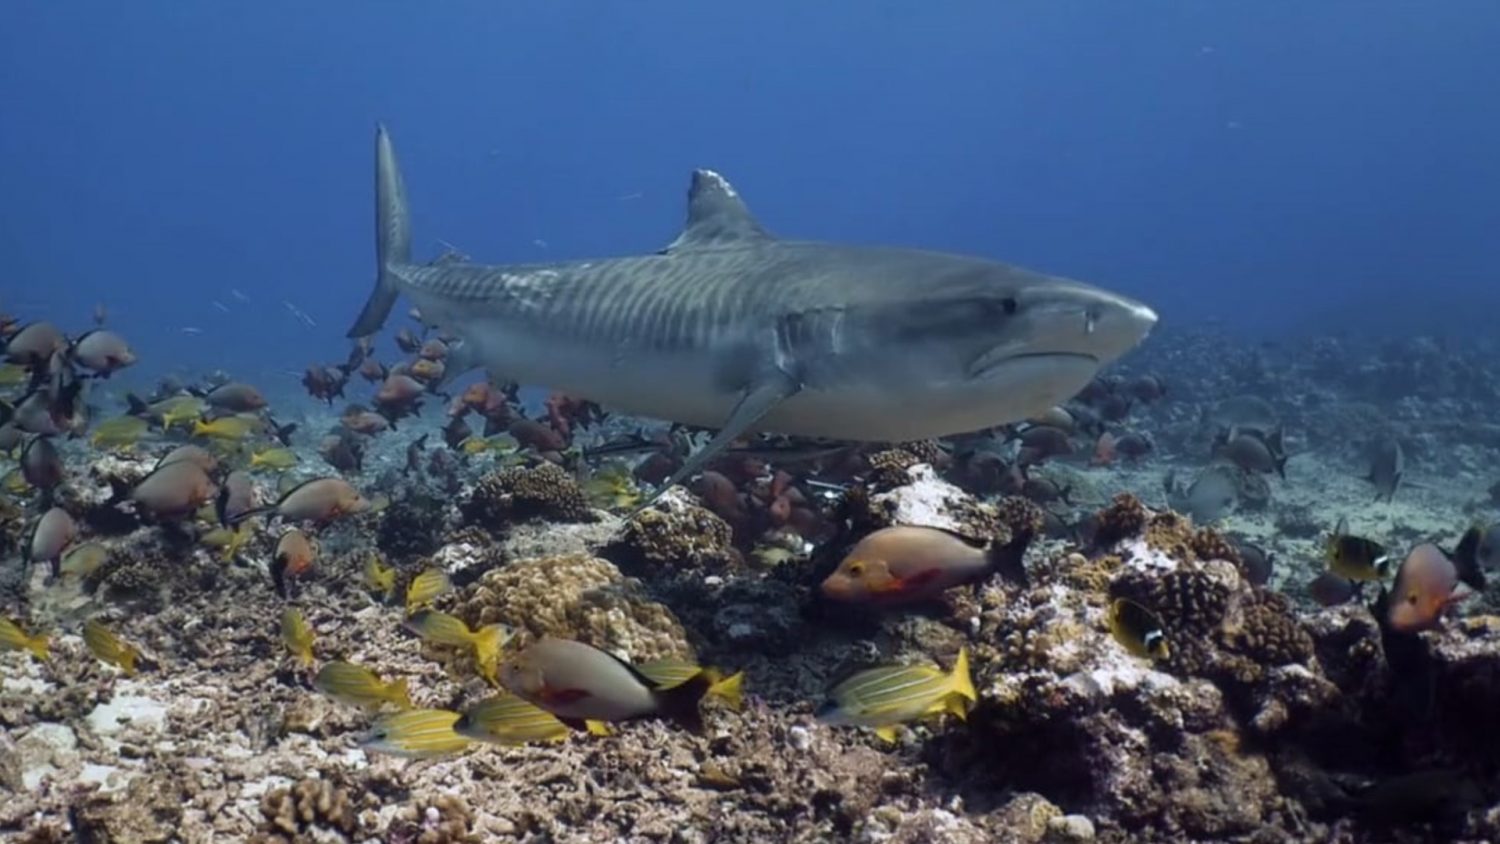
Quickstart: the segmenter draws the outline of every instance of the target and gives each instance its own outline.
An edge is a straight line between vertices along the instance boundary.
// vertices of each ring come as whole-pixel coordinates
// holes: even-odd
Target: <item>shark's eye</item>
[[[1001,300],[1001,305],[1003,310],[1006,315],[1014,315],[1018,309],[1018,301],[1013,297],[1007,297]]]

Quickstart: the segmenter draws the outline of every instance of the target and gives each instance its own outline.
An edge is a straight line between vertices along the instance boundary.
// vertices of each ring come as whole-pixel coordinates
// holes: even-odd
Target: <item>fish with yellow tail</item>
[[[281,632],[283,643],[287,649],[299,662],[305,668],[310,668],[314,661],[313,646],[314,638],[313,633],[303,613],[295,607],[289,607],[282,613],[281,624]]]
[[[582,642],[549,636],[536,641],[507,658],[500,671],[500,683],[513,694],[548,711],[575,730],[585,728],[587,721],[615,722],[647,717],[659,717],[676,721],[695,731],[701,729],[700,702],[711,684],[702,673],[682,684],[666,689],[621,658]]]
[[[372,553],[368,559],[363,571],[363,582],[368,591],[381,595],[382,601],[387,603],[391,601],[396,591],[396,569],[384,562],[378,554]]]
[[[743,671],[726,676],[717,668],[702,666],[686,660],[665,658],[635,665],[638,671],[657,684],[660,689],[669,690],[702,676],[710,683],[704,697],[713,697],[721,699],[731,708],[737,711],[743,707]]]
[[[447,591],[452,586],[448,574],[440,569],[426,569],[414,577],[408,585],[405,598],[406,609],[409,614],[428,604]]]
[[[46,660],[49,655],[49,637],[43,633],[29,634],[16,623],[5,617],[0,617],[0,650],[23,650],[29,652],[38,660]]]
[[[551,713],[513,694],[505,693],[488,698],[470,707],[454,725],[454,731],[473,740],[500,745],[519,745],[534,742],[561,741],[571,732],[569,727]],[[609,735],[611,731],[606,724],[596,721],[589,721],[585,723],[589,732],[596,735]]]
[[[962,648],[950,672],[928,665],[897,665],[877,667],[858,672],[839,683],[829,693],[829,699],[818,709],[817,718],[832,725],[851,725],[871,728],[884,741],[895,742],[899,725],[916,720],[950,713],[963,720],[978,698],[970,674],[967,648]]]
[[[376,673],[365,667],[345,661],[335,661],[326,664],[320,669],[313,682],[314,688],[339,702],[369,710],[377,710],[388,704],[404,710],[412,708],[405,677],[385,682]]]
[[[502,624],[490,624],[473,631],[463,620],[449,614],[430,609],[422,609],[408,616],[404,624],[406,628],[428,642],[452,647],[471,648],[480,671],[486,680],[492,683],[499,682],[496,675],[501,648],[510,636],[510,631]]]
[[[135,675],[139,652],[135,647],[124,641],[98,619],[91,619],[84,624],[82,634],[85,643],[92,654],[102,661],[120,668],[127,677]]]
[[[454,725],[461,717],[459,713],[440,709],[412,709],[385,716],[376,721],[368,735],[362,740],[361,745],[365,750],[414,759],[434,758],[461,752],[470,744],[470,739],[454,731]]]

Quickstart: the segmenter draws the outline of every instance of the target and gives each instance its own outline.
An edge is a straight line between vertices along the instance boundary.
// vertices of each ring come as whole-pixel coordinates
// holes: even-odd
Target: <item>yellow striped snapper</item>
[[[968,653],[966,648],[960,650],[952,670],[946,673],[930,665],[892,665],[860,671],[837,685],[829,692],[829,700],[816,712],[819,719],[829,724],[871,727],[884,741],[895,742],[898,725],[917,719],[949,713],[964,719],[977,697],[970,675]]]
[[[378,719],[361,744],[364,749],[409,758],[428,758],[460,752],[468,746],[470,739],[455,732],[454,725],[461,717],[459,713],[438,709],[411,709]]]

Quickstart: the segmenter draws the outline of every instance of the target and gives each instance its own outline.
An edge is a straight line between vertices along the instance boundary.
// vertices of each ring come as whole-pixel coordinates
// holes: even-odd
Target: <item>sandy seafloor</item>
[[[645,587],[633,599],[663,602],[704,661],[747,672],[748,703],[740,712],[709,701],[702,735],[653,720],[625,723],[610,738],[578,734],[561,743],[510,747],[474,745],[461,756],[415,761],[367,753],[357,745],[370,717],[315,693],[278,641],[281,606],[264,572],[274,535],[264,531],[238,563],[224,564],[200,547],[168,553],[142,528],[105,541],[141,552],[160,597],[116,602],[32,574],[27,612],[54,633],[52,658],[43,664],[14,651],[0,654],[0,838],[17,841],[825,841],[1447,840],[1495,827],[1493,768],[1449,757],[1437,740],[1431,766],[1458,765],[1472,771],[1483,796],[1458,822],[1448,815],[1376,829],[1355,820],[1356,809],[1309,809],[1289,781],[1271,730],[1225,703],[1199,724],[1187,699],[1211,699],[1218,692],[1127,655],[1106,635],[1099,608],[1044,577],[1025,598],[997,580],[943,612],[839,622],[803,612],[809,568],[779,574],[726,568],[637,568]],[[889,747],[864,730],[820,724],[812,715],[828,680],[849,666],[882,658],[935,658],[947,665],[961,642],[976,647],[982,710],[989,694],[1023,710],[1041,685],[1080,675],[1112,678],[1088,717],[1125,719],[1111,745],[1131,754],[1131,741],[1164,742],[1163,758],[1192,758],[1187,740],[1161,740],[1125,700],[1182,695],[1174,729],[1202,737],[1228,730],[1237,735],[1225,773],[1175,781],[1165,761],[1141,775],[1156,785],[1121,788],[1128,760],[1084,754],[1091,765],[1121,764],[1121,772],[1094,771],[1110,783],[1064,787],[1016,768],[1049,766],[1050,749],[995,738],[1008,715],[983,728],[954,723],[917,727]],[[1307,598],[1305,584],[1322,569],[1322,542],[1341,515],[1354,531],[1401,547],[1429,538],[1451,544],[1471,521],[1495,516],[1496,451],[1489,446],[1439,442],[1392,503],[1375,503],[1352,432],[1313,449],[1293,425],[1285,480],[1272,477],[1269,507],[1232,513],[1217,527],[1260,544],[1275,555],[1274,588],[1293,599],[1314,637],[1358,623],[1359,604],[1322,611]],[[322,531],[316,574],[294,598],[315,628],[317,659],[347,658],[409,680],[417,706],[459,708],[486,695],[485,684],[401,628],[402,610],[375,602],[359,585],[360,565],[384,515],[357,518]],[[448,503],[443,552],[395,559],[406,576],[430,563],[452,568],[460,588],[437,606],[463,611],[481,570],[564,554],[606,555],[623,530],[618,515],[579,524],[520,519],[493,533],[454,534],[458,505],[472,493],[475,470]],[[1045,469],[1073,481],[1076,512],[1102,509],[1120,491],[1162,508],[1164,473],[1203,467],[1203,451],[1162,435],[1156,454],[1102,468],[1073,457]],[[1007,663],[1008,645],[985,650],[984,636],[1015,627],[1073,624],[1087,653],[1067,668]],[[92,658],[76,631],[83,618],[101,613],[147,656],[145,669],[131,679]],[[406,442],[424,430],[440,443],[437,402],[425,415],[374,441],[361,480],[366,487],[404,463]],[[299,396],[275,401],[280,420],[300,422],[303,465],[325,472],[310,435],[334,423],[338,410]],[[1171,396],[1130,421],[1145,430],[1195,417],[1198,405]],[[538,571],[536,593],[587,606],[598,597]],[[1047,567],[1075,544],[1056,539],[1033,542],[1027,565]],[[90,457],[76,444],[68,456],[75,484],[87,488]],[[1477,618],[1493,605],[1482,595],[1463,602],[1458,615]],[[1204,806],[1187,809],[1160,795],[1197,790]],[[1494,659],[1500,645],[1475,633],[1481,659]],[[663,625],[638,617],[620,622],[661,633]],[[615,605],[601,619],[631,614]],[[1370,782],[1391,770],[1372,765]]]

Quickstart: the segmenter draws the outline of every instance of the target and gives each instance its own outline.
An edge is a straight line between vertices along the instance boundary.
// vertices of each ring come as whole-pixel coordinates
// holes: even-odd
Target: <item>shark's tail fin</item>
[[[376,286],[347,335],[351,337],[363,337],[374,333],[382,327],[400,293],[394,269],[411,261],[411,243],[410,218],[404,186],[389,135],[383,125],[376,125],[376,221],[377,275]]]

